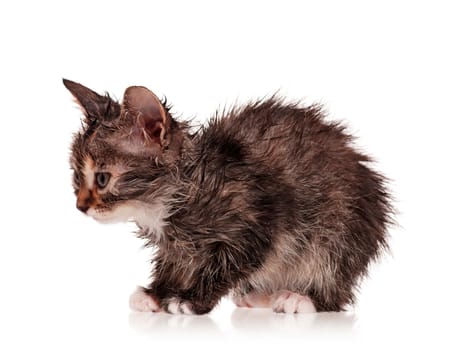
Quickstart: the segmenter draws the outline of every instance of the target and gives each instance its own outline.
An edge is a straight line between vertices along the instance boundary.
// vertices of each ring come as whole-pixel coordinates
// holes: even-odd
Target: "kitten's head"
[[[74,137],[70,162],[74,172],[73,185],[77,199],[76,205],[79,210],[99,221],[104,222],[126,221],[130,219],[137,220],[149,207],[162,206],[162,199],[169,195],[171,188],[168,183],[173,163],[179,159],[183,140],[183,127],[173,119],[165,105],[147,88],[135,86],[129,87],[125,92],[122,104],[114,100],[107,94],[101,95],[77,83],[63,79],[64,84],[74,97],[85,115],[83,127]]]

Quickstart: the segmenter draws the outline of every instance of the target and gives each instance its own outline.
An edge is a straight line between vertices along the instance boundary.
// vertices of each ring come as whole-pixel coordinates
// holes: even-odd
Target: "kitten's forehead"
[[[135,152],[124,146],[128,137],[128,131],[131,126],[125,125],[125,121],[117,120],[115,124],[111,125],[104,125],[99,122],[91,125],[85,123],[82,130],[76,134],[72,146],[71,164],[77,170],[81,170],[86,164],[91,165],[86,160],[88,157],[92,159],[94,169],[102,169],[116,168],[123,172],[126,168],[139,167],[148,163],[154,164],[154,158],[150,157],[143,152]]]
[[[128,153],[116,146],[113,136],[104,137],[100,133],[94,138],[83,139],[83,135],[77,135],[72,147],[71,164],[75,169],[80,170],[86,166],[92,168],[96,171],[99,169],[104,170],[112,168],[119,169],[121,172],[130,167],[141,166],[147,162],[152,162],[152,161],[138,155]]]
[[[85,128],[80,132],[75,135],[72,147],[72,155],[77,163],[84,164],[87,157],[91,158],[98,163],[103,162],[104,158],[110,158],[113,154],[113,147],[109,146],[108,139],[110,137],[101,131],[99,126],[95,126],[93,127]],[[103,156],[107,154],[107,157]]]

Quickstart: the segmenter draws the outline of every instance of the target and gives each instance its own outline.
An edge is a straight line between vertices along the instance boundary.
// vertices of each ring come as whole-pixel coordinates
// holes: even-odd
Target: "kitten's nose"
[[[76,208],[82,212],[86,214],[86,213],[90,207],[93,203],[93,196],[92,191],[91,191],[84,187],[81,187],[77,195],[76,202]]]
[[[77,206],[76,204],[77,209],[81,211],[86,214],[87,210],[88,212],[89,207],[90,206],[84,203],[78,203],[77,201]]]

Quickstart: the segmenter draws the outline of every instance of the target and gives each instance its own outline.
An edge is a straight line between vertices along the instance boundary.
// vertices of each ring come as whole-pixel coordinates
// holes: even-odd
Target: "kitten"
[[[302,107],[274,97],[235,108],[221,116],[217,115],[195,132],[186,122],[175,119],[168,106],[145,87],[133,86],[126,89],[122,104],[65,78],[64,84],[77,100],[85,116],[83,129],[75,135],[72,146],[71,165],[74,171],[73,184],[79,210],[100,222],[133,221],[139,226],[139,235],[154,249],[152,282],[147,288],[139,287],[130,299],[131,308],[140,311],[166,311],[171,313],[202,314],[210,312],[222,297],[230,293],[238,306],[269,307],[276,312],[340,311],[354,302],[354,290],[361,278],[366,275],[368,266],[387,246],[387,227],[391,222],[392,209],[384,177],[369,167],[370,158],[354,149],[351,137],[339,123],[326,122],[319,106]]]

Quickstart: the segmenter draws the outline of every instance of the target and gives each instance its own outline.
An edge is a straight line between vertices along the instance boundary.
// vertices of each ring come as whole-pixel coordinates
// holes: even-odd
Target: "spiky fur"
[[[154,247],[152,282],[145,290],[165,311],[176,300],[196,314],[209,312],[223,296],[231,292],[239,297],[249,293],[273,294],[286,290],[310,297],[317,311],[339,311],[354,301],[354,290],[361,278],[366,275],[368,266],[387,246],[387,227],[391,222],[392,209],[384,177],[369,166],[371,159],[353,148],[352,138],[341,124],[326,121],[320,107],[316,105],[305,107],[274,97],[233,109],[213,118],[196,132],[192,132],[187,123],[177,121],[163,104],[166,133],[173,136],[166,149],[145,139],[140,141],[130,137],[136,122],[124,102],[118,115],[88,117],[84,129],[76,135],[72,147],[71,163],[77,174],[75,184],[76,191],[82,186],[83,168],[87,158],[91,158],[98,169],[111,169],[114,179],[113,191],[98,193],[103,210],[114,210],[119,206],[127,206],[129,214],[124,219],[134,220],[140,227],[139,236],[147,240],[147,245]],[[71,82],[65,82],[82,106],[87,104]],[[106,101],[108,107],[101,110],[115,110],[116,102]]]

